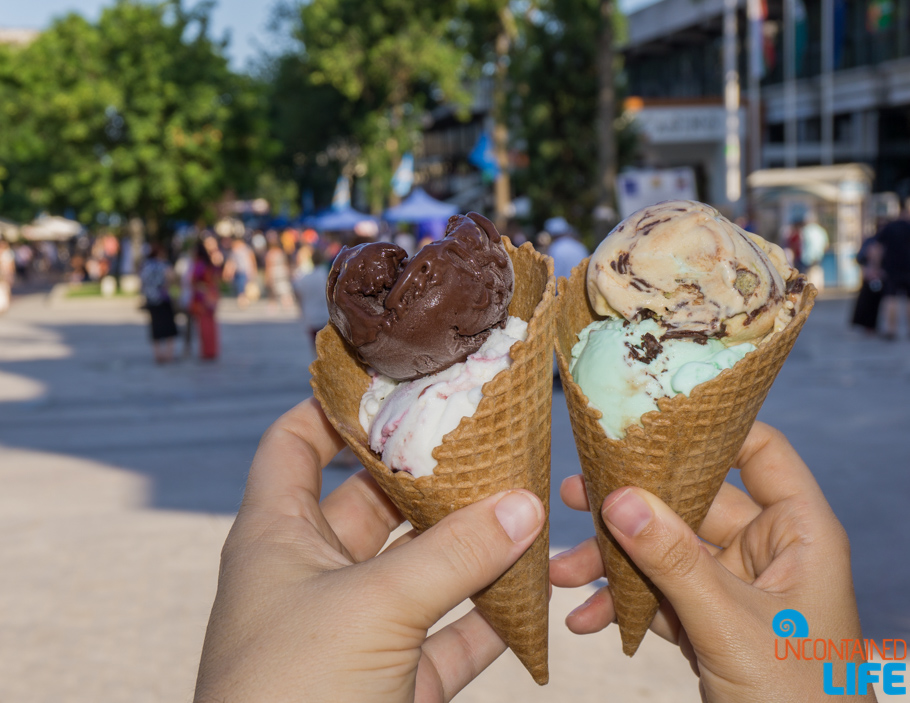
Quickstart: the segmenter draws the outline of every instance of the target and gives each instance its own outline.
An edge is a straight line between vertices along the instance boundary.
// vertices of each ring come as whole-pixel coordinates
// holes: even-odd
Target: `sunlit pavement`
[[[161,368],[152,364],[144,317],[133,300],[62,300],[31,296],[19,299],[0,323],[0,616],[0,701],[128,702],[189,700],[215,582],[219,552],[241,494],[246,471],[261,432],[282,412],[310,394],[307,367],[312,356],[294,311],[269,311],[263,303],[241,312],[228,300],[221,309],[222,360],[205,364],[191,357]],[[910,537],[903,519],[910,494],[910,340],[891,344],[861,337],[846,327],[849,300],[821,300],[764,406],[761,418],[785,431],[812,467],[851,537],[857,588],[866,637],[910,639]],[[677,651],[651,634],[631,661],[621,654],[615,628],[596,636],[573,637],[561,622],[593,589],[555,592],[551,605],[551,685],[538,689],[512,656],[507,653],[458,698],[464,701],[698,701],[696,680]],[[552,545],[556,552],[591,535],[590,517],[560,507],[557,486],[578,467],[563,396],[554,395]],[[324,472],[328,491],[351,473],[333,465]]]

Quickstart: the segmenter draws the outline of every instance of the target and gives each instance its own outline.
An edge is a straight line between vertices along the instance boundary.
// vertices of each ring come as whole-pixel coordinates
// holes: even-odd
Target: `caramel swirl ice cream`
[[[592,306],[598,314],[633,321],[656,317],[667,330],[666,337],[713,337],[722,339],[728,345],[743,342],[755,343],[786,326],[795,313],[797,271],[788,264],[780,247],[741,229],[710,206],[692,201],[679,200],[664,202],[642,209],[624,220],[605,238],[592,256],[587,274],[587,290]]]

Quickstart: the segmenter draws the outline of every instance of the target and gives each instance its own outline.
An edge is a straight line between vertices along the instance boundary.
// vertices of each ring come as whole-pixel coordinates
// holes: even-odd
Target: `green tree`
[[[143,219],[153,235],[167,218],[199,218],[229,186],[241,192],[254,186],[257,166],[269,151],[263,90],[252,79],[230,72],[222,44],[210,38],[208,28],[211,2],[187,11],[179,0],[148,3],[137,0],[117,0],[94,25],[74,13],[62,18],[32,44],[11,57],[12,69],[2,72],[3,94],[11,97],[0,116],[0,163],[6,165],[9,199],[56,211],[73,208],[85,224],[106,211]]]
[[[532,201],[533,219],[539,224],[550,215],[563,215],[590,238],[593,212],[601,197],[601,178],[598,164],[599,88],[598,48],[601,37],[601,0],[541,0],[535,8],[519,17],[519,42],[513,54],[511,73],[514,95],[510,104],[513,111],[513,131],[528,153],[529,165],[515,176],[519,191],[527,194]],[[615,163],[619,166],[632,161],[636,142],[632,128],[621,119],[610,124],[610,129],[617,127]],[[620,38],[624,29],[621,15],[613,14],[613,31]]]
[[[492,75],[493,98],[492,111],[492,134],[499,171],[494,184],[494,215],[497,226],[503,231],[507,223],[512,197],[509,151],[510,143],[509,69],[512,49],[518,39],[519,26],[516,21],[513,6],[519,6],[523,13],[531,12],[536,8],[537,0],[527,0],[517,3],[512,0],[462,0],[459,6],[460,12],[456,22],[457,41],[466,47],[470,54],[473,70],[469,74],[475,81],[484,74]]]
[[[301,8],[299,25],[295,33],[303,48],[302,58],[307,68],[308,82],[313,86],[327,86],[349,103],[351,162],[344,166],[355,175],[364,174],[367,180],[370,209],[375,213],[382,209],[390,192],[390,178],[402,154],[413,148],[420,135],[421,119],[425,111],[443,102],[466,108],[470,100],[463,83],[465,52],[453,40],[451,30],[458,3],[453,0],[419,3],[408,0],[376,0],[367,4],[357,0],[314,0]],[[321,109],[317,103],[308,109]]]
[[[344,169],[354,170],[359,151],[353,141],[360,109],[356,101],[349,100],[331,85],[313,83],[309,64],[301,53],[289,53],[275,59],[265,77],[268,87],[269,116],[271,135],[281,146],[270,166],[277,181],[294,182],[300,192],[311,192],[318,204],[330,201],[337,178]]]

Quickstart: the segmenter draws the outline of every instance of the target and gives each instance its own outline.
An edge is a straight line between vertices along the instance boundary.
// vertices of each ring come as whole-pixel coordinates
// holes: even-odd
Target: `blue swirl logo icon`
[[[787,637],[806,638],[810,635],[807,621],[803,614],[797,610],[793,609],[786,609],[779,612],[774,618],[772,624],[773,629],[776,635],[780,637]]]

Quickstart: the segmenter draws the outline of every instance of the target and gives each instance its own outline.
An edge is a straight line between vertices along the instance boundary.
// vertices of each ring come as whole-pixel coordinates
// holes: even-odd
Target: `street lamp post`
[[[741,182],[742,178],[739,111],[740,105],[740,85],[737,61],[738,48],[737,25],[738,0],[724,0],[723,39],[724,79],[725,133],[726,197],[730,203],[737,203],[741,197]]]

